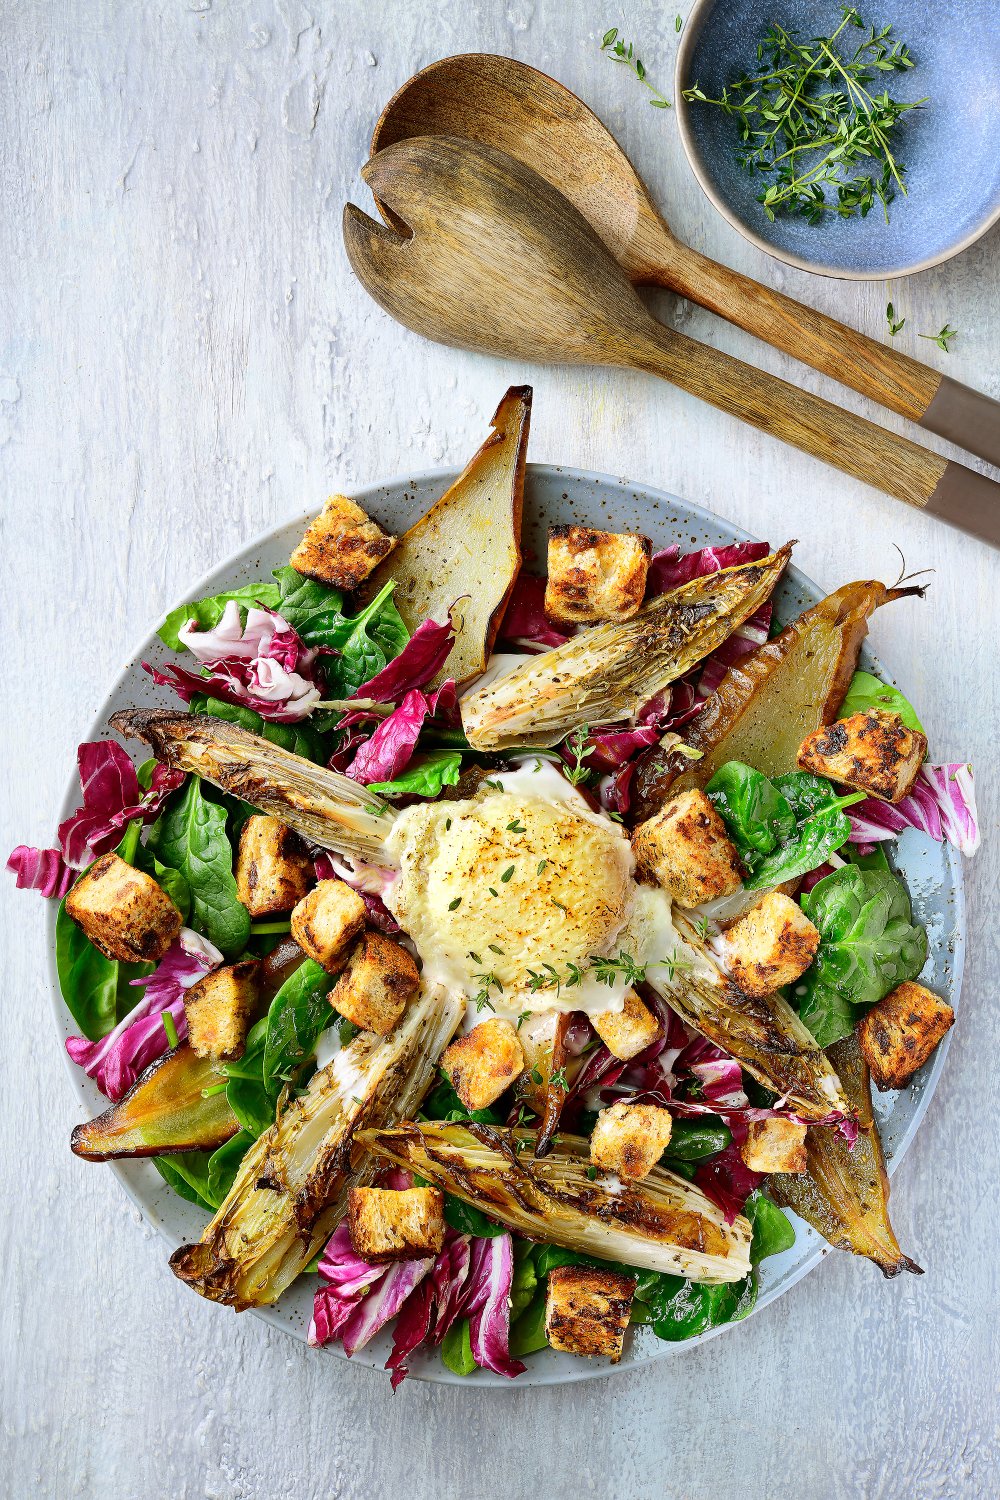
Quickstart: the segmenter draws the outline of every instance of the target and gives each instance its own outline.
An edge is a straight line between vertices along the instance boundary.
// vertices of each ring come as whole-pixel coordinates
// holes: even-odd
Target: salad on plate
[[[951,1005],[921,982],[929,942],[893,861],[894,839],[908,828],[972,854],[979,842],[971,767],[933,763],[916,710],[897,689],[856,667],[873,612],[923,592],[915,583],[850,582],[792,619],[776,619],[771,598],[794,544],[655,549],[649,537],[577,525],[551,527],[544,575],[522,568],[521,517],[531,390],[507,392],[486,443],[446,493],[399,538],[345,496],[333,496],[276,573],[172,610],[158,633],[174,659],[146,669],[179,703],[114,713],[110,727],[151,754],[137,763],[115,739],[80,745],[81,802],[50,849],[17,848],[8,862],[20,885],[57,901],[56,960],[62,996],[78,1030],[66,1047],[109,1104],[72,1133],[72,1151],[89,1162],[148,1156],[173,1190],[206,1211],[203,1233],[171,1255],[173,1273],[204,1297],[241,1309],[271,1305],[303,1273],[316,1277],[310,1341],[356,1352],[391,1324],[394,1387],[418,1349],[437,1349],[449,1371],[517,1376],[543,1348],[618,1362],[631,1325],[675,1343],[744,1317],[754,1308],[760,1262],[794,1244],[797,1221],[891,1275],[920,1269],[896,1242],[871,1091],[907,1088],[954,1022]]]

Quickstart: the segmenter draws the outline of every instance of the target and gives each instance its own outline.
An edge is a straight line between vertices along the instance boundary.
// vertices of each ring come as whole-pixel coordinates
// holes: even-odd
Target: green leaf
[[[798,999],[800,1016],[820,1046],[824,1048],[850,1034],[863,1008],[869,1008],[902,982],[916,978],[928,955],[926,929],[912,921],[911,903],[905,883],[892,872],[850,864],[835,870],[801,898],[802,909],[819,930],[822,938],[813,964],[793,991],[793,999]]]
[[[418,795],[430,799],[439,795],[445,785],[457,785],[461,770],[461,752],[443,749],[430,752],[409,766],[398,778],[387,782],[370,784],[370,790],[387,796],[404,795]]]
[[[248,1131],[241,1129],[237,1134],[213,1152],[208,1160],[206,1184],[206,1196],[214,1213],[220,1207],[232,1186],[243,1158],[256,1137]]]
[[[472,1374],[478,1367],[472,1353],[469,1318],[455,1320],[444,1337],[441,1346],[441,1356],[443,1364],[453,1373],[462,1377]]]
[[[171,800],[148,834],[148,845],[160,861],[185,877],[190,891],[192,925],[229,957],[237,955],[246,947],[250,929],[249,914],[239,901],[233,870],[233,851],[227,835],[225,809],[203,797],[200,779],[192,775],[182,791]]]
[[[767,889],[810,872],[847,841],[851,826],[842,809],[864,798],[860,792],[841,797],[829,781],[802,771],[771,779],[741,762],[726,762],[708,784],[706,790],[723,819],[748,872],[746,889]]]
[[[758,1188],[749,1195],[744,1206],[743,1213],[752,1225],[753,1232],[750,1256],[751,1264],[756,1267],[763,1259],[789,1249],[795,1242],[796,1237],[794,1229],[784,1213],[768,1196],[763,1190]]]
[[[208,1177],[209,1155],[205,1152],[195,1151],[151,1158],[154,1166],[171,1188],[181,1197],[213,1213],[215,1206],[211,1198]]]
[[[701,1121],[674,1119],[669,1142],[662,1160],[664,1164],[673,1170],[677,1161],[686,1162],[698,1161],[716,1155],[730,1144],[733,1136],[729,1128],[721,1119],[713,1119],[707,1116]]]
[[[876,708],[896,713],[908,728],[924,734],[923,727],[913,707],[907,699],[896,687],[882,682],[872,674],[856,670],[838,713],[838,719],[845,719],[857,713]]]
[[[277,1097],[266,1089],[263,1082],[263,1060],[269,1019],[265,1016],[254,1025],[249,1032],[243,1056],[234,1063],[225,1064],[222,1068],[228,1079],[226,1097],[243,1130],[255,1140],[274,1123]]]
[[[284,983],[272,1000],[268,1013],[262,1064],[262,1082],[265,1090],[276,1095],[282,1083],[289,1080],[306,1059],[313,1056],[320,1034],[335,1018],[327,998],[334,980],[315,960],[307,959]]]
[[[521,1358],[549,1346],[545,1330],[546,1310],[546,1296],[544,1288],[535,1296],[527,1309],[511,1324],[509,1340],[509,1351],[514,1358]]]
[[[361,685],[379,672],[402,651],[409,638],[408,632],[392,601],[394,584],[391,580],[362,611],[353,616],[345,616],[341,611],[342,595],[300,575],[289,567],[275,571],[281,591],[280,611],[308,645],[328,647],[339,654],[325,660],[323,668],[329,694],[333,698],[347,698]]]
[[[234,724],[284,749],[320,764],[326,764],[328,753],[319,734],[305,721],[294,724],[282,724],[264,720],[257,712],[245,706],[229,704],[206,695],[197,694],[192,697],[190,707],[192,712],[203,713]]]
[[[514,1238],[514,1266],[512,1278],[510,1298],[510,1317],[513,1322],[525,1311],[533,1299],[538,1287],[538,1278],[530,1243],[519,1238]]]
[[[682,1341],[729,1322],[740,1320],[748,1315],[756,1302],[757,1282],[755,1273],[751,1273],[738,1282],[712,1286],[685,1281],[673,1294],[657,1298],[651,1325],[658,1337],[669,1342]]]
[[[56,964],[62,998],[83,1035],[89,1040],[95,1041],[108,1034],[137,1004],[142,995],[129,981],[152,973],[154,964],[123,963],[107,958],[90,941],[68,914],[64,897],[58,908],[56,919]],[[141,824],[130,823],[115,853],[128,863],[135,863],[140,849],[139,839]]]
[[[722,818],[745,864],[751,869],[782,842],[794,837],[796,820],[788,803],[766,776],[746,764],[736,761],[724,763],[707,784],[706,792]]]
[[[241,605],[241,615],[245,623],[245,609],[258,604],[265,608],[275,609],[278,605],[280,594],[277,584],[261,581],[181,606],[171,611],[158,632],[160,638],[170,649],[181,650],[183,646],[178,633],[189,619],[194,619],[200,631],[210,629],[218,623],[228,602],[234,600]]]

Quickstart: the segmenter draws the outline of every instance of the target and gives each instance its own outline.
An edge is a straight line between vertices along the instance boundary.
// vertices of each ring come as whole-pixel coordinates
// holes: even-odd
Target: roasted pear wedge
[[[814,1228],[832,1245],[872,1260],[888,1279],[904,1270],[921,1275],[923,1270],[901,1251],[888,1215],[889,1185],[882,1146],[872,1109],[869,1072],[854,1034],[828,1049],[859,1125],[858,1139],[852,1149],[838,1133],[824,1128],[809,1127],[806,1138],[808,1167],[804,1174],[776,1174],[768,1178],[768,1190],[776,1202],[791,1209]]]
[[[462,722],[469,743],[476,749],[494,751],[515,745],[552,746],[581,724],[595,725],[633,719],[644,704],[713,651],[769,597],[790,557],[791,542],[766,558],[698,578],[649,602],[629,621],[592,626],[560,646],[536,656],[461,700]]]
[[[393,823],[392,809],[370,790],[345,776],[323,768],[229,722],[207,715],[133,709],[115,713],[109,723],[121,736],[146,741],[161,761],[200,776],[223,790],[280,819],[313,844],[371,863],[391,863],[383,845]]]
[[[531,387],[512,387],[507,391],[492,420],[493,431],[453,485],[399,541],[393,552],[375,571],[362,592],[365,599],[373,597],[389,580],[396,582],[393,601],[412,634],[426,618],[443,621],[450,615],[459,628],[451,653],[434,683],[449,677],[461,683],[484,671],[521,563],[520,541],[526,453],[532,397]]]
[[[588,1140],[561,1134],[549,1155],[540,1160],[529,1156],[533,1133],[478,1124],[406,1123],[396,1128],[360,1131],[357,1141],[378,1156],[393,1161],[527,1237],[629,1265],[684,1276],[709,1285],[737,1281],[749,1273],[750,1223],[741,1215],[728,1225],[723,1212],[692,1184],[657,1165],[640,1183],[624,1184],[601,1173],[591,1176]]]
[[[125,1095],[96,1118],[73,1129],[70,1148],[77,1156],[92,1161],[171,1154],[193,1150],[213,1151],[235,1135],[240,1127],[222,1091],[205,1097],[203,1092],[225,1082],[224,1074],[217,1072],[210,1060],[197,1057],[187,1042],[183,1042],[148,1066]]]
[[[640,763],[634,781],[635,820],[644,821],[662,806],[667,794],[706,784],[721,765],[734,759],[753,766],[769,777],[794,771],[798,749],[808,732],[834,719],[853,675],[871,614],[888,602],[923,593],[918,586],[888,588],[879,581],[861,581],[844,586],[801,614],[776,636],[729,669],[718,689],[682,734],[686,744],[702,753],[697,761],[654,747]]]
[[[178,1248],[169,1261],[175,1274],[206,1298],[241,1309],[273,1303],[322,1247],[345,1212],[349,1188],[369,1181],[375,1162],[352,1149],[360,1126],[384,1126],[416,1113],[433,1079],[439,1057],[458,1026],[465,1009],[465,1000],[436,986],[426,986],[411,1003],[398,1026],[384,1038],[363,1032],[314,1075],[303,1095],[285,1106],[275,1123],[246,1152],[230,1192],[198,1241]]]
[[[683,946],[671,966],[649,966],[647,982],[686,1023],[737,1059],[756,1080],[781,1097],[786,1097],[798,1113],[817,1120],[853,1112],[834,1067],[795,1012],[779,994],[755,999],[744,994],[721,970],[694,926],[675,910],[674,921]]]

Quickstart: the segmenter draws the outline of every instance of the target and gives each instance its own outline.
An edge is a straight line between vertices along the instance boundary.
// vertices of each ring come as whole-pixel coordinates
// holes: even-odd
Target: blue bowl
[[[739,123],[714,106],[683,99],[683,90],[697,83],[712,98],[742,73],[756,71],[756,45],[773,20],[803,36],[830,35],[842,19],[838,0],[696,0],[685,27],[676,63],[675,100],[681,138],[690,163],[704,191],[721,214],[751,242],[778,259],[806,270],[848,279],[877,280],[919,272],[962,252],[1000,218],[1000,3],[996,0],[893,0],[875,10],[864,0],[857,6],[866,25],[893,23],[893,37],[907,42],[916,65],[909,71],[883,74],[891,96],[907,101],[929,96],[927,106],[904,116],[899,126],[897,158],[906,164],[908,197],[898,192],[890,206],[888,225],[878,200],[864,220],[827,215],[817,227],[796,216],[769,220],[756,199],[766,180],[738,167]],[[862,34],[851,27],[842,36]]]

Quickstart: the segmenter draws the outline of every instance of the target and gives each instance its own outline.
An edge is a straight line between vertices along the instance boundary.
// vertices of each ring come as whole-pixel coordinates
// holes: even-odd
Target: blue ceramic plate
[[[746,539],[731,523],[675,496],[609,476],[528,463],[526,476],[523,538],[527,548],[544,557],[547,525],[577,522],[617,530],[642,530],[660,547],[676,541],[685,549]],[[927,926],[930,950],[923,980],[957,1010],[964,962],[965,922],[961,859],[954,849],[908,829],[891,856],[909,884],[916,919]],[[682,1343],[661,1342],[649,1328],[635,1328],[629,1334],[620,1366],[547,1350],[529,1358],[527,1371],[514,1382],[484,1370],[462,1382],[445,1368],[436,1352],[415,1355],[410,1368],[415,1379],[517,1390],[532,1385],[584,1380],[679,1355],[726,1332],[750,1351],[752,1336],[743,1324],[729,1324]],[[112,1170],[144,1218],[165,1238],[161,1276],[168,1281],[167,1256],[178,1244],[199,1237],[207,1214],[172,1193],[149,1161],[118,1161],[107,1167],[74,1161],[77,1174]],[[890,1174],[894,1173],[916,1132],[943,1069],[951,1032],[904,1091],[876,1095],[874,1102]],[[311,516],[311,511],[246,544],[184,593],[185,601],[248,583],[284,564]],[[402,531],[424,513],[457,477],[452,469],[401,476],[356,492],[358,503],[391,530]],[[110,713],[131,706],[177,708],[174,696],[154,686],[139,664],[145,659],[160,663],[170,656],[155,635],[155,625],[120,672],[85,738],[105,737]],[[755,1317],[832,1252],[816,1232],[795,1218],[796,1244],[762,1264]],[[49,963],[58,1046],[69,1072],[83,1119],[107,1107],[92,1081],[67,1059],[63,1041],[75,1029],[60,996],[54,959],[54,904],[49,921]],[[306,1337],[317,1278],[304,1275],[272,1306],[259,1315],[302,1340]],[[825,591],[791,566],[774,592],[778,616],[783,622],[818,600]],[[391,1334],[385,1332],[354,1356],[354,1363],[381,1369],[391,1346]],[[220,1340],[232,1336],[234,1314],[222,1307],[214,1308]],[[874,653],[863,648],[861,667],[892,681]],[[80,799],[75,775],[65,795],[61,816],[66,818]],[[857,1278],[879,1278],[875,1267],[858,1259],[853,1267]],[[345,1358],[340,1345],[329,1345],[320,1357]],[[195,1294],[177,1282],[175,1297],[188,1300]],[[919,1261],[920,1239],[903,1247]],[[891,1283],[887,1297],[902,1290]]]
[[[878,9],[863,0],[857,6],[867,26],[893,23],[893,37],[906,42],[916,63],[912,70],[883,74],[890,96],[910,102],[928,96],[928,105],[906,115],[900,123],[898,157],[907,167],[908,197],[898,193],[890,206],[888,225],[877,201],[864,221],[827,215],[815,228],[802,217],[779,217],[772,224],[755,198],[765,180],[738,166],[739,123],[714,106],[684,100],[682,91],[696,83],[712,98],[742,73],[756,71],[756,46],[772,21],[805,37],[832,34],[842,18],[838,0],[695,0],[676,59],[675,99],[682,142],[697,179],[714,205],[748,240],[779,259],[804,269],[847,279],[875,280],[918,272],[954,256],[978,239],[1000,216],[1000,4],[995,0],[899,0]],[[850,27],[841,36],[861,39],[862,32]]]

